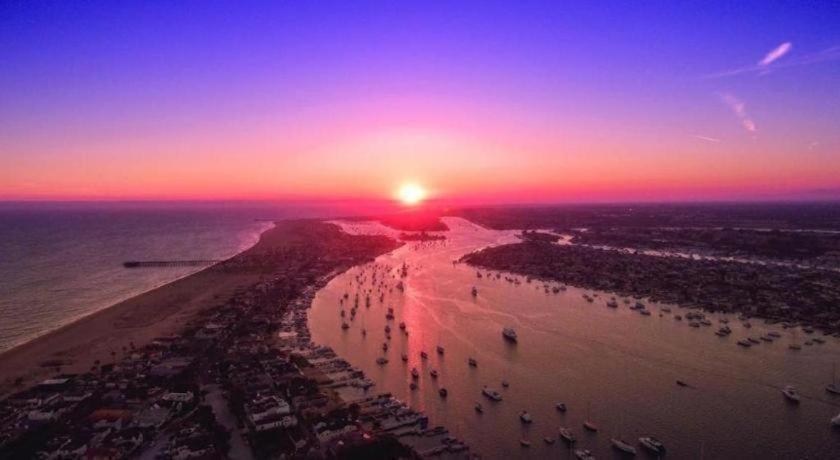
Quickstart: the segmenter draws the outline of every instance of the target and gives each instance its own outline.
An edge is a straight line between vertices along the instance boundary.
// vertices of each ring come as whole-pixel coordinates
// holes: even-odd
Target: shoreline
[[[277,228],[277,222],[272,222],[272,226],[263,229],[254,243],[219,262],[147,289],[92,312],[75,318],[63,325],[18,344],[0,353],[0,400],[11,393],[57,373],[75,373],[87,371],[96,361],[105,362],[112,358],[112,352],[122,351],[124,347],[140,347],[158,337],[174,334],[191,319],[216,302],[222,302],[225,294],[229,296],[238,288],[250,282],[249,276],[220,276],[228,282],[206,283],[220,277],[213,270],[225,263],[248,254],[260,245],[268,233]],[[144,320],[140,317],[148,309],[154,310],[155,318]],[[176,300],[181,300],[178,305],[172,304]],[[170,304],[161,306],[161,301]]]

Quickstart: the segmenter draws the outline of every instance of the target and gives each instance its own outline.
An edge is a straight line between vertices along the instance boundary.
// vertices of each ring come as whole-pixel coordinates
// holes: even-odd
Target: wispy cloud
[[[758,63],[759,66],[765,67],[784,56],[786,54],[792,49],[792,42],[784,42],[766,54],[764,58],[760,61]]]
[[[695,134],[696,135],[693,135],[694,138],[708,142],[715,143],[719,143],[722,141],[719,139],[707,136]]]
[[[840,60],[840,46],[836,46],[824,49],[820,51],[795,57],[791,56],[783,61],[777,62],[781,57],[789,53],[793,47],[790,42],[785,42],[767,54],[764,58],[754,65],[723,71],[705,75],[702,78],[710,79],[728,77],[743,74],[753,73],[758,74],[766,73],[770,69],[780,69],[811,65]]]
[[[757,130],[756,124],[754,122],[747,113],[745,103],[731,93],[721,93],[719,96],[724,103],[728,106],[740,121],[743,128],[749,133],[754,134]]]

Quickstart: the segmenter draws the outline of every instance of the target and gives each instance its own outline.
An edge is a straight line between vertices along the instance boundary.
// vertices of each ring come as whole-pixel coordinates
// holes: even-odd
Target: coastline
[[[240,257],[246,256],[262,245],[264,239],[278,226],[275,221],[273,226],[263,229],[253,244],[220,262],[158,285],[86,315],[81,316],[55,329],[14,346],[0,354],[0,399],[19,389],[58,373],[76,373],[88,371],[97,360],[104,363],[113,359],[112,352],[120,353],[124,348],[140,347],[159,337],[174,334],[199,313],[230,298],[237,289],[248,286],[259,280],[259,275],[239,273],[220,272],[214,268]]]

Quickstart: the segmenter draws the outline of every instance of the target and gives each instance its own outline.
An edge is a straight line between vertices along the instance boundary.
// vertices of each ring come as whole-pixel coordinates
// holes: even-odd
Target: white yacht
[[[519,416],[522,423],[524,423],[529,424],[533,422],[533,420],[530,414],[526,411],[522,411]]]

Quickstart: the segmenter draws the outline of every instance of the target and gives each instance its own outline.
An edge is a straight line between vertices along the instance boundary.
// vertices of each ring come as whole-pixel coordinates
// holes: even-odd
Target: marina
[[[837,457],[839,434],[831,421],[840,411],[840,400],[825,390],[840,348],[835,337],[826,336],[797,352],[788,348],[800,335],[812,336],[794,327],[786,329],[753,318],[748,328],[734,315],[703,312],[644,299],[618,298],[618,309],[605,305],[614,294],[543,282],[513,274],[473,268],[455,261],[465,254],[487,246],[517,242],[519,232],[489,230],[457,218],[443,218],[450,230],[445,241],[412,243],[335,278],[315,296],[308,320],[313,341],[330,347],[375,382],[375,392],[387,392],[428,416],[431,424],[442,425],[486,458],[559,456],[563,458],[609,458],[624,454],[610,441],[613,437],[646,454],[665,445],[672,458],[699,456],[701,449],[707,457],[758,455],[769,459],[794,456]],[[346,293],[351,300],[357,294],[374,298],[370,308],[361,308],[347,330],[341,331],[340,304]],[[380,224],[355,222],[341,225],[350,233],[392,233]],[[410,334],[393,334],[388,352],[381,349],[385,324],[404,322]],[[789,384],[795,387],[802,403],[789,405],[779,393]],[[377,358],[394,353],[408,357],[406,362],[393,359],[385,366],[376,365]],[[517,342],[506,340],[501,331],[509,327],[515,331]],[[732,331],[724,336],[714,335],[716,322]],[[427,353],[445,342],[446,354]],[[550,443],[539,440],[558,437],[565,442]],[[750,341],[759,337],[773,337],[773,342]],[[418,368],[418,379],[411,379],[411,369]],[[751,413],[749,424],[738,414]],[[383,317],[392,307],[394,320]],[[737,346],[738,340],[746,340],[750,347]],[[532,423],[522,423],[523,410]],[[573,443],[559,431],[564,426]],[[363,322],[369,331],[366,336],[360,332]],[[440,397],[441,388],[447,389],[448,398]],[[599,430],[584,429],[585,421]],[[561,400],[566,411],[557,410]],[[470,358],[481,366],[470,366]],[[472,296],[473,285],[480,294]]]

